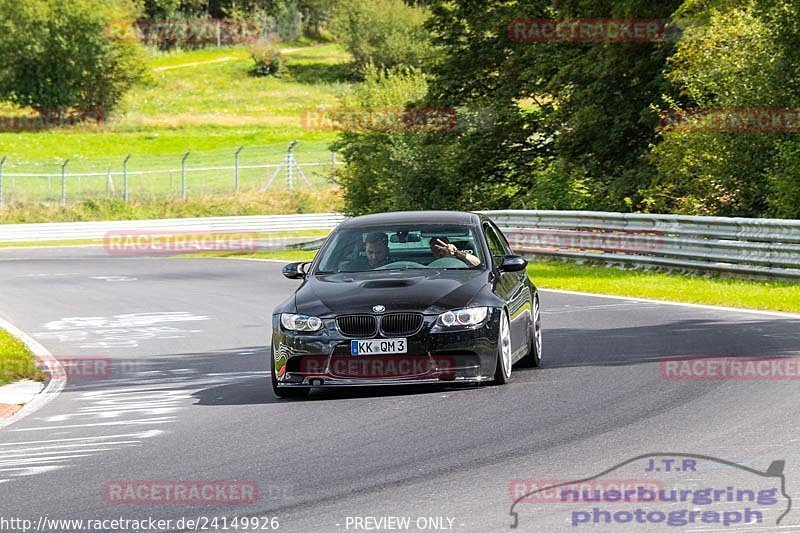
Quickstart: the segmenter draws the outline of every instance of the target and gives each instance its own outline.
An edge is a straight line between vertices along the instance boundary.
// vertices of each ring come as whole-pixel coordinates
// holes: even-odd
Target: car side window
[[[499,258],[507,254],[501,239],[490,225],[486,224],[484,226],[484,231],[490,251],[496,265],[500,262]]]
[[[507,239],[505,235],[494,224],[490,223],[489,226],[491,227],[498,238],[504,251],[504,255],[511,255],[514,253],[511,248],[510,244]]]

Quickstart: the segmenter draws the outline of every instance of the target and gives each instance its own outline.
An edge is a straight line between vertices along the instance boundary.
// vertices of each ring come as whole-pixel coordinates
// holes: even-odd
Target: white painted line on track
[[[219,257],[218,259],[224,259],[244,261],[269,262],[288,264],[296,261],[285,260],[277,259],[255,258],[237,257]]]
[[[19,432],[26,431],[35,431],[50,430],[85,427],[112,426],[125,425],[148,424],[162,424],[174,422],[175,417],[160,417],[162,418],[143,419],[123,421],[87,424],[82,424],[58,426],[52,426],[29,428],[10,430]]]
[[[43,346],[33,338],[4,319],[0,318],[0,328],[4,329],[25,344],[44,367],[50,370],[51,376],[44,390],[12,416],[0,421],[0,430],[24,418],[37,411],[56,398],[64,388],[67,382],[66,372],[56,358]]]
[[[93,441],[98,440],[102,440],[118,438],[128,438],[130,437],[144,439],[158,436],[164,433],[162,430],[148,430],[148,431],[118,435],[109,435],[86,437],[82,437],[59,439],[54,439],[33,441],[6,443],[0,443],[0,446],[13,446],[33,444],[45,444],[57,442]]]
[[[687,307],[715,311],[720,311],[769,316],[781,318],[796,319],[800,319],[800,314],[785,312],[758,310],[720,306],[669,301],[622,296],[590,293],[566,290],[546,289],[543,288],[539,291],[544,292],[611,299],[632,301],[653,304]]]
[[[131,445],[141,445],[140,441],[126,441],[122,442],[92,443],[57,446],[49,446],[30,448],[23,451],[11,450],[4,450],[4,458],[51,455],[56,454],[65,454],[85,452],[91,452],[115,450],[116,448],[109,447],[101,448],[97,448],[98,445],[102,446],[111,445],[127,447]],[[51,451],[31,451],[33,450],[53,450]],[[94,448],[85,448],[94,446]],[[80,448],[74,450],[71,448]]]

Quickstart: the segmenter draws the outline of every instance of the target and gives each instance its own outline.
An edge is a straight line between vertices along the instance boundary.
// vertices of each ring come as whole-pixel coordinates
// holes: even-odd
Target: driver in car
[[[385,265],[390,262],[389,257],[388,236],[382,232],[375,232],[368,235],[366,239],[365,250],[369,267],[374,269]]]
[[[480,265],[480,259],[469,252],[460,250],[445,237],[436,237],[430,240],[430,244],[431,252],[435,259],[446,257],[454,257],[473,267]]]

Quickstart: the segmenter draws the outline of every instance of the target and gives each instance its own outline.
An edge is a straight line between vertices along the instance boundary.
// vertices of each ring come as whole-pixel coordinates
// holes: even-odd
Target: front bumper
[[[484,323],[474,328],[455,331],[432,331],[436,316],[425,315],[422,327],[417,333],[407,336],[408,353],[400,355],[350,356],[350,343],[355,338],[342,335],[338,330],[334,318],[324,319],[325,329],[314,333],[302,333],[283,330],[278,314],[273,317],[273,328],[271,358],[273,376],[279,388],[290,388],[419,385],[457,383],[484,383],[493,379],[496,366],[497,348],[500,312],[493,309]],[[383,338],[378,335],[370,338]]]

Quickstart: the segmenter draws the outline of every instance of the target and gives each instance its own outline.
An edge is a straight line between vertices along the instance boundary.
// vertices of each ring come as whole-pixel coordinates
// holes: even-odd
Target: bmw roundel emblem
[[[377,313],[382,313],[386,310],[385,306],[381,305],[377,305],[373,306],[372,310]]]

